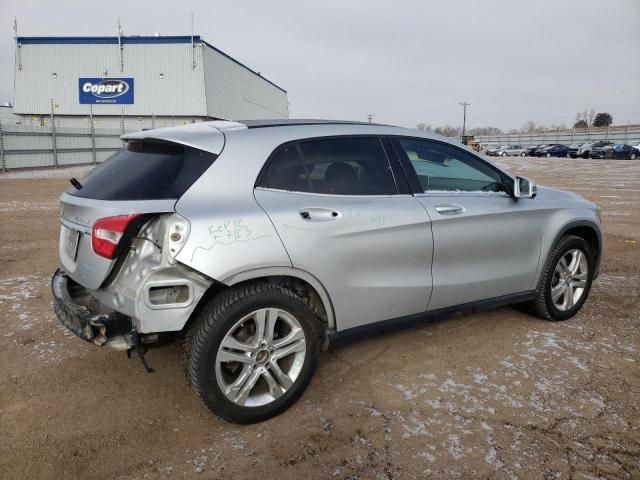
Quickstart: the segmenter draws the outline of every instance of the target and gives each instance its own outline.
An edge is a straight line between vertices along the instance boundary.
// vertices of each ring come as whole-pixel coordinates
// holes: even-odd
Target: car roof
[[[238,120],[237,123],[244,124],[248,129],[255,128],[276,127],[296,125],[366,125],[389,126],[384,124],[368,122],[344,120],[320,119],[260,119],[256,120]]]
[[[220,153],[225,146],[225,142],[233,137],[244,137],[253,133],[268,136],[275,140],[282,142],[307,138],[330,136],[353,135],[386,135],[405,136],[435,140],[449,144],[476,154],[476,152],[460,142],[457,137],[446,137],[430,132],[397,126],[365,122],[342,120],[304,119],[265,119],[261,120],[227,121],[219,120],[200,122],[184,125],[134,132],[123,135],[122,139],[128,141],[149,141],[172,142],[196,148],[216,154]]]

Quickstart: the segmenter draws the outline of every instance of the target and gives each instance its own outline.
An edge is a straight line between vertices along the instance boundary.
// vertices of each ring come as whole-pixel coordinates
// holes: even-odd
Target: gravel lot
[[[285,414],[261,424],[243,427],[228,424],[205,412],[189,389],[182,373],[180,350],[176,345],[150,351],[148,358],[157,373],[146,375],[138,359],[128,360],[123,353],[86,344],[65,331],[53,314],[48,279],[57,266],[57,196],[67,185],[68,170],[0,174],[0,380],[0,475],[4,478],[424,478],[640,478],[640,169],[640,161],[507,158],[498,162],[545,185],[571,189],[602,205],[607,247],[602,271],[581,314],[564,323],[544,322],[511,308],[463,316],[351,344],[322,356],[318,372],[303,398]],[[73,175],[82,174],[83,168],[73,168]]]

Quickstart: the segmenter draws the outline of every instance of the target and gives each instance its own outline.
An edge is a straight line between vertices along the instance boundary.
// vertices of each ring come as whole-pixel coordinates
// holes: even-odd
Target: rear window
[[[93,170],[80,181],[83,187],[79,190],[72,186],[66,192],[72,196],[102,200],[135,200],[178,199],[198,179],[217,157],[211,153],[174,144],[159,144],[129,143],[126,150],[118,152]]]

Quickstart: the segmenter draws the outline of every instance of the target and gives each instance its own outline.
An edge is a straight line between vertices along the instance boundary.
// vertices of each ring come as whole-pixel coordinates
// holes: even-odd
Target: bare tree
[[[436,127],[433,131],[437,134],[448,137],[456,137],[461,135],[462,127],[460,126],[454,126],[446,125],[442,127]]]
[[[536,124],[534,121],[530,120],[528,120],[523,127],[523,131],[530,133],[532,133],[536,131]]]
[[[587,119],[588,121],[588,125],[591,126],[593,125],[593,122],[596,116],[596,112],[594,109],[590,109]]]
[[[471,129],[467,130],[470,135],[498,135],[502,133],[503,133],[501,129],[495,127],[489,126],[485,127],[478,127]]]
[[[431,125],[423,123],[419,123],[416,127],[418,130],[425,131],[432,131]]]

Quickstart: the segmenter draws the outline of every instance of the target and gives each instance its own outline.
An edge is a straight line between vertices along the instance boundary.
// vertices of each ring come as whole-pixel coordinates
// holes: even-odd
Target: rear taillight
[[[94,252],[99,255],[108,259],[113,259],[118,245],[128,226],[131,222],[140,216],[140,214],[134,214],[130,215],[125,215],[109,217],[97,220],[93,226],[92,233],[92,247]]]

